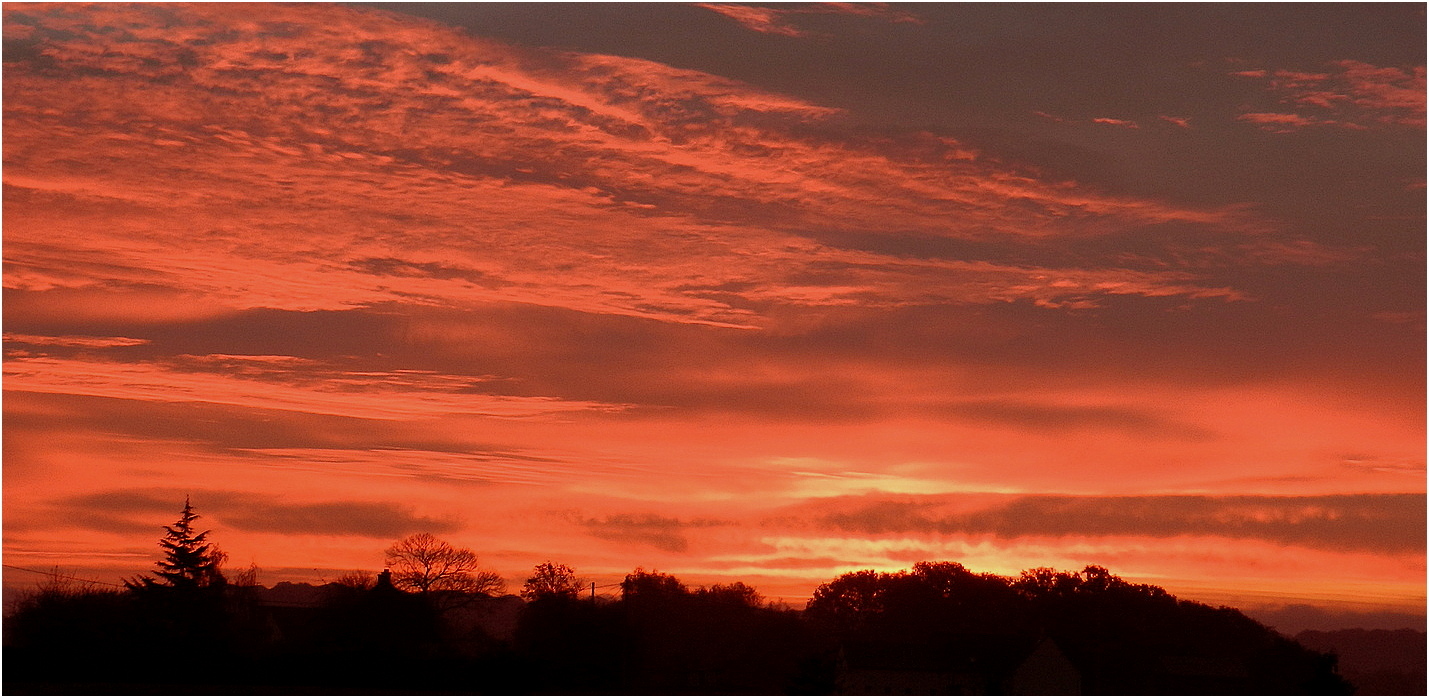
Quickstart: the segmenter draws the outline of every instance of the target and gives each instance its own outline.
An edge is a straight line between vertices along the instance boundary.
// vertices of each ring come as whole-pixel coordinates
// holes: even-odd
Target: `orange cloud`
[[[630,57],[516,47],[403,16],[344,5],[7,5],[5,133],[6,554],[24,565],[70,556],[124,575],[148,563],[167,500],[202,492],[226,550],[290,577],[380,565],[381,537],[424,526],[472,547],[513,579],[550,557],[608,581],[643,563],[706,581],[742,578],[794,598],[849,567],[902,567],[920,558],[959,558],[982,570],[1100,562],[1138,579],[1220,580],[1239,589],[1284,586],[1324,598],[1327,586],[1367,584],[1397,603],[1422,593],[1423,554],[1405,543],[1406,493],[1422,495],[1422,362],[1410,308],[1380,303],[1364,324],[1345,324],[1321,306],[1285,308],[1273,284],[1308,273],[1363,274],[1373,247],[1305,241],[1251,205],[1200,205],[1130,194],[1047,177],[950,136],[857,127],[848,113],[732,80]],[[1250,74],[1300,99],[1247,113],[1245,123],[1287,129],[1359,115],[1412,113],[1413,105],[1390,70],[1343,63],[1312,74]],[[800,12],[860,14],[898,21],[899,12],[875,5],[719,6],[771,31],[803,31]],[[847,497],[863,502],[937,501],[895,513],[911,524],[871,532],[872,514],[835,522],[825,500]],[[1018,511],[1074,524],[1055,532],[1013,522]],[[1377,521],[1367,502],[1390,502]]]
[[[1264,130],[1279,133],[1289,133],[1306,127],[1318,125],[1338,125],[1338,122],[1312,118],[1290,113],[1267,113],[1255,112],[1238,115],[1237,120],[1255,124]]]
[[[893,9],[885,3],[863,3],[827,2],[798,5],[789,5],[776,8],[726,3],[696,3],[697,7],[707,9],[730,18],[746,28],[757,32],[794,37],[809,37],[814,33],[791,26],[792,19],[802,15],[832,14],[873,18],[896,23],[922,23],[921,19],[915,14]]]
[[[1098,118],[1093,118],[1091,122],[1095,123],[1116,126],[1125,128],[1136,129],[1141,127],[1134,121],[1103,117]]]
[[[731,18],[746,28],[763,33],[768,33],[796,37],[805,36],[805,32],[782,24],[783,18],[787,15],[787,11],[755,6],[719,3],[700,3],[695,6],[713,11]]]
[[[67,74],[11,69],[7,170],[7,287],[26,291],[168,289],[229,311],[258,307],[319,311],[402,301],[457,307],[496,301],[516,301],[667,320],[744,327],[764,325],[758,305],[824,306],[859,301],[892,306],[947,301],[977,304],[1027,298],[1053,306],[1094,304],[1107,293],[1185,294],[1197,298],[1235,298],[1236,291],[1199,284],[1191,271],[1043,269],[971,262],[959,268],[839,252],[810,241],[811,231],[900,229],[933,239],[1004,237],[1027,241],[1100,235],[1129,226],[1184,222],[1231,236],[1261,233],[1266,224],[1239,210],[1198,210],[1105,194],[1022,175],[947,138],[922,136],[900,143],[838,135],[834,111],[714,77],[625,57],[523,52],[410,20],[341,8],[285,8],[259,22],[236,9],[196,6],[105,8],[87,21],[133,24],[125,41],[92,30],[80,9],[12,7],[9,16],[34,28],[27,39]],[[791,269],[844,269],[810,285]],[[172,21],[198,42],[183,49],[169,39]],[[204,17],[231,25],[222,35],[203,27]],[[721,295],[701,290],[735,285],[751,290]],[[110,75],[102,80],[83,73],[101,65]],[[990,275],[997,292],[985,291],[978,278]],[[1088,279],[1047,286],[1042,278]]]
[[[31,345],[48,346],[103,348],[133,346],[145,344],[150,340],[125,337],[100,337],[67,335],[63,336],[44,336],[13,333],[4,333],[4,342]]]
[[[1243,114],[1238,118],[1274,132],[1286,133],[1310,126],[1326,126],[1354,129],[1385,128],[1423,128],[1425,124],[1425,66],[1401,67],[1381,67],[1353,60],[1343,60],[1328,63],[1324,72],[1304,72],[1288,70],[1258,70],[1232,72],[1236,76],[1265,80],[1268,90],[1293,112],[1252,112]]]

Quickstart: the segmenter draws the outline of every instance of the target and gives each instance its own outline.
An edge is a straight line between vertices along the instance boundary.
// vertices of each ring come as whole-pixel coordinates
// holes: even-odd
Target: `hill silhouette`
[[[1340,672],[1355,686],[1357,695],[1425,695],[1426,688],[1426,633],[1412,629],[1388,630],[1347,629],[1335,631],[1304,631],[1295,636],[1296,641],[1308,648],[1323,652],[1333,653],[1338,657]]]

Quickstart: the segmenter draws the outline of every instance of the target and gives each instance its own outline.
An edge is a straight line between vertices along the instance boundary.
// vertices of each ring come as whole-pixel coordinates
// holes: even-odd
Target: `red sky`
[[[555,559],[605,583],[640,565],[702,583],[738,578],[795,601],[840,572],[948,558],[993,573],[1094,564],[1194,599],[1241,605],[1281,624],[1423,624],[1425,567],[1424,20],[1420,5],[1214,6],[711,4],[99,5],[6,3],[4,10],[4,552],[6,564],[115,580],[151,565],[158,535],[189,495],[235,566],[260,565],[264,581],[333,579],[348,569],[380,569],[382,549],[408,532],[427,531],[476,550],[515,587],[535,563]],[[34,580],[7,569],[8,586]]]

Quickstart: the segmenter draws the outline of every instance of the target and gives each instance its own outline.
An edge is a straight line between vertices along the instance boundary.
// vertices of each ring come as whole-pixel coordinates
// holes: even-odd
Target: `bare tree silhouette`
[[[448,591],[474,594],[497,595],[505,591],[505,581],[495,572],[479,569],[477,554],[469,549],[456,547],[427,533],[419,533],[403,539],[385,551],[387,565],[392,573],[392,581],[397,587],[425,594],[431,592]]]
[[[369,590],[375,587],[377,583],[377,577],[372,572],[365,570],[355,570],[344,574],[335,579],[336,584],[353,589],[364,591]]]

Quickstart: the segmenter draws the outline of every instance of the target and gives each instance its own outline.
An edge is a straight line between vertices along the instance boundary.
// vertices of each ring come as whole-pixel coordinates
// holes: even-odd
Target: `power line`
[[[622,582],[598,585],[593,581],[589,583],[591,601],[594,601],[596,597],[596,589],[601,588],[606,588],[620,586],[624,583]]]
[[[100,582],[99,579],[85,579],[81,576],[62,575],[57,572],[47,572],[42,569],[32,569],[17,565],[0,565],[12,569],[18,569],[22,572],[33,572],[38,575],[42,575],[57,576],[57,578],[72,579],[77,582],[89,582],[89,584],[100,584],[106,586],[125,586],[122,584],[113,584],[113,582]]]

